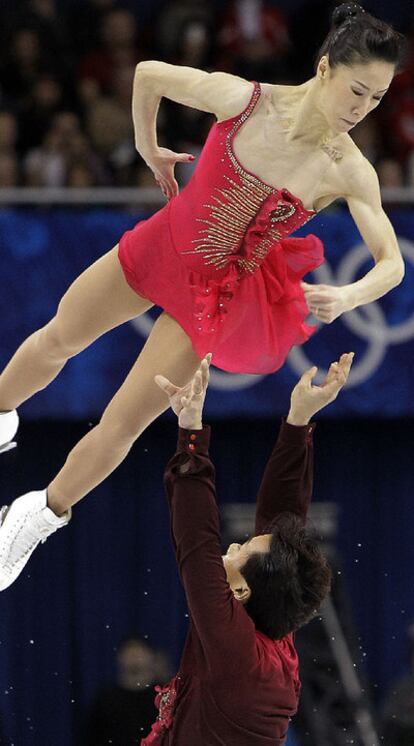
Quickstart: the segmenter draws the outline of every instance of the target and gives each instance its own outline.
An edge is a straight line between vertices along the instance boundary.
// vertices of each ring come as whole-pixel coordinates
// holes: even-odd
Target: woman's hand
[[[212,357],[210,352],[202,361],[199,368],[190,382],[185,387],[179,387],[171,383],[168,379],[161,375],[155,376],[155,381],[160,388],[165,392],[169,399],[170,406],[178,417],[179,426],[184,429],[192,430],[197,429],[202,429],[202,415],[205,397],[209,381],[209,368]]]
[[[164,195],[168,199],[178,195],[179,190],[177,182],[174,175],[175,163],[191,162],[195,160],[195,156],[187,153],[176,153],[166,148],[158,147],[154,154],[146,160],[147,164],[152,171],[156,182],[160,187]]]
[[[327,285],[315,285],[302,282],[301,284],[309,310],[316,318],[325,323],[331,323],[343,313],[350,310],[354,307],[352,300],[352,292],[349,286],[338,287]]]

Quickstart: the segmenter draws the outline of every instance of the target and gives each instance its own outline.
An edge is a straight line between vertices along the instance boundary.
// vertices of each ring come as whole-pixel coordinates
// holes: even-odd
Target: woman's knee
[[[141,422],[139,417],[132,417],[131,414],[122,416],[116,415],[113,413],[105,411],[98,426],[100,436],[106,443],[111,444],[111,447],[130,448],[140,435],[145,428],[145,424]]]
[[[52,320],[37,332],[37,344],[43,354],[48,357],[56,361],[63,361],[75,355],[84,348],[80,340],[74,340],[63,327],[56,315]]]

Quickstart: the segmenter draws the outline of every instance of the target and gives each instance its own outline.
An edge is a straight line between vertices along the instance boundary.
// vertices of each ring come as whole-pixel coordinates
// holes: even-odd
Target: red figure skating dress
[[[271,187],[243,167],[234,155],[233,138],[253,111],[261,95],[260,85],[256,83],[250,102],[241,114],[213,125],[192,178],[182,191],[149,219],[142,221],[121,237],[119,248],[119,256],[127,281],[136,292],[160,306],[175,318],[191,339],[194,349],[200,357],[212,351],[214,365],[229,372],[265,374],[276,370],[282,365],[291,347],[306,341],[315,329],[304,322],[309,313],[300,283],[304,275],[323,262],[323,246],[317,237],[310,235],[305,238],[287,238],[291,233],[311,219],[315,213],[304,208],[303,203],[286,189]]]

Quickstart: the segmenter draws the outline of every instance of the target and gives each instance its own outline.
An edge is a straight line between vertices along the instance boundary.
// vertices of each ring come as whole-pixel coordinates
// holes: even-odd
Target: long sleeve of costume
[[[298,514],[305,522],[312,492],[313,480],[313,432],[315,425],[311,424],[301,427],[289,425],[286,421],[282,421],[278,438],[265,470],[257,498],[256,521],[255,530],[257,534],[266,532],[279,513],[287,511]]]
[[[210,427],[204,427],[202,431],[179,430],[177,452],[168,464],[165,475],[165,485],[170,506],[172,536],[180,573],[185,591],[191,619],[197,631],[201,643],[211,662],[213,668],[235,665],[240,656],[237,652],[243,644],[247,647],[246,654],[254,642],[254,624],[234,597],[228,584],[222,560],[218,507],[216,502],[215,481],[215,471],[208,454]]]

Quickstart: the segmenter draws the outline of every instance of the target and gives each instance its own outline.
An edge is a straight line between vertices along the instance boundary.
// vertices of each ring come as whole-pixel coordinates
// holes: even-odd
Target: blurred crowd
[[[103,746],[107,744],[114,746],[139,746],[141,739],[149,733],[158,713],[154,703],[155,697],[154,685],[166,683],[172,676],[171,664],[164,652],[151,646],[146,640],[135,635],[124,638],[119,644],[116,651],[116,672],[114,680],[98,691],[86,713],[83,731],[77,740],[77,746]]]
[[[328,0],[305,2],[291,14],[270,0],[231,0],[217,4],[208,0],[164,0],[151,21],[140,13],[140,2],[127,4],[114,0],[88,0],[63,4],[58,0],[6,0],[0,7],[0,40],[2,47],[0,62],[0,187],[25,186],[79,187],[100,186],[153,186],[152,175],[135,151],[131,113],[132,83],[136,64],[142,59],[154,59],[211,70],[216,69],[263,81],[293,84],[312,77],[314,56],[328,29],[332,2]],[[388,186],[414,185],[414,42],[406,69],[395,81],[379,110],[355,131],[355,138],[364,153],[377,168],[382,184]],[[159,143],[175,150],[198,154],[212,122],[210,115],[173,104],[164,100],[158,119]]]

